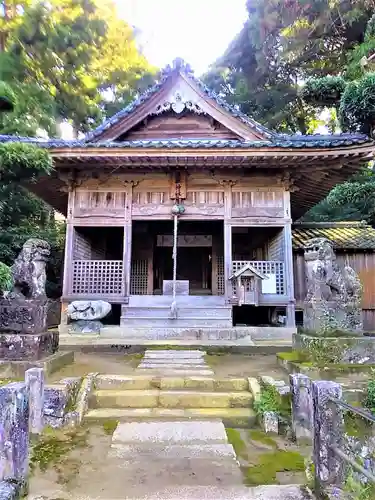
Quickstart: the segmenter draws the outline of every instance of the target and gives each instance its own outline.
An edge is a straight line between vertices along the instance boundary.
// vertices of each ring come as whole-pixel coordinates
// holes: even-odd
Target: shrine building
[[[179,60],[162,72],[158,82],[135,101],[80,140],[65,141],[58,139],[45,140],[2,136],[2,141],[16,140],[30,142],[49,149],[54,161],[55,171],[29,187],[58,211],[66,215],[67,225],[62,303],[64,311],[72,300],[104,300],[112,304],[112,312],[100,334],[109,338],[188,338],[192,334],[198,337],[236,339],[258,334],[289,338],[295,330],[295,299],[292,246],[292,223],[325,197],[335,185],[347,179],[372,157],[374,142],[362,134],[318,135],[284,135],[271,131],[228,104],[196,78],[186,64]],[[62,336],[68,332],[67,318],[63,313],[60,331]]]

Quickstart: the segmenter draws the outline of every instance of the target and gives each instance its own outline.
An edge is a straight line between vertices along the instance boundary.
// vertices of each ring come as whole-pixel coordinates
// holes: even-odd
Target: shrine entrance
[[[177,280],[185,280],[189,281],[189,291],[190,295],[208,295],[212,294],[212,247],[203,247],[198,246],[194,247],[178,247],[177,272]],[[172,280],[173,272],[172,247],[156,247],[154,255],[154,294],[162,293],[163,280]]]

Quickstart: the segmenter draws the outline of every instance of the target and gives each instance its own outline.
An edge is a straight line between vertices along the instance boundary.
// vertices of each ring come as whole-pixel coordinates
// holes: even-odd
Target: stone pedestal
[[[55,331],[47,332],[47,324],[48,300],[40,300],[16,298],[0,300],[0,359],[4,361],[37,361],[56,352],[58,348],[58,333]]]
[[[54,331],[35,334],[14,334],[0,333],[0,359],[7,361],[19,361],[23,360],[32,361],[36,361],[55,353],[58,349],[58,332]]]
[[[47,323],[48,303],[47,299],[45,300],[27,299],[18,298],[14,299],[0,299],[0,332],[7,332],[16,334],[20,333],[24,334],[33,333],[41,333],[47,331]]]

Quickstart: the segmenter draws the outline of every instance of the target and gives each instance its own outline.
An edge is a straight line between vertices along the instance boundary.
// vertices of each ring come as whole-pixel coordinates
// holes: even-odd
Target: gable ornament
[[[180,92],[176,92],[170,99],[156,106],[156,107],[153,113],[157,115],[168,111],[172,111],[177,114],[181,114],[185,110],[191,111],[197,114],[201,114],[204,113],[203,109],[196,103],[191,100],[185,98]]]

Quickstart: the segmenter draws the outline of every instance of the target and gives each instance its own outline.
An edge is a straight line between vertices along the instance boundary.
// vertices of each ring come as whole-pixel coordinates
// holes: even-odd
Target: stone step
[[[205,369],[210,369],[206,363],[197,364],[187,363],[175,363],[163,362],[165,363],[147,362],[141,361],[137,368],[142,369],[154,369],[162,371],[164,369],[174,369],[176,370],[181,369],[187,371],[190,369],[194,370]]]
[[[169,350],[163,350],[159,349],[155,350],[147,349],[144,354],[144,359],[151,358],[160,358],[158,357],[167,358],[177,358],[181,359],[188,358],[188,359],[193,358],[204,358],[207,352],[200,350],[177,350],[173,349]]]
[[[121,443],[113,443],[111,447],[109,455],[124,460],[131,460],[138,456],[146,457],[150,460],[155,458],[162,459],[176,459],[180,458],[199,459],[221,460],[224,459],[237,460],[235,452],[232,445],[223,443],[206,445],[199,444],[189,445],[177,445],[137,444],[130,444],[126,445]]]
[[[211,319],[198,316],[189,318],[177,317],[177,319],[171,319],[167,316],[160,317],[153,317],[145,316],[131,317],[121,316],[120,325],[125,327],[136,326],[147,326],[150,328],[158,328],[162,327],[167,328],[197,328],[201,327],[222,328],[230,328],[232,325],[232,319],[222,318],[224,319],[217,318]]]
[[[126,390],[131,389],[135,390],[152,389],[189,389],[225,392],[226,391],[249,391],[249,384],[247,378],[237,378],[225,379],[210,377],[189,376],[183,377],[162,377],[142,375],[133,375],[129,376],[119,375],[97,375],[95,382],[95,387],[99,390]]]
[[[176,302],[178,307],[222,307],[226,306],[226,301],[224,296],[200,296],[188,295],[186,296],[180,295],[176,297]],[[154,295],[150,296],[138,295],[129,296],[129,304],[123,306],[123,309],[127,307],[141,307],[170,306],[172,301],[172,296],[164,295]]]
[[[232,316],[232,310],[231,306],[199,306],[189,307],[181,306],[177,308],[178,312],[178,319],[200,318],[205,319],[226,319],[231,320]],[[148,306],[127,306],[123,307],[121,317],[123,319],[136,318],[144,317],[142,318],[169,318],[172,299],[169,304],[164,305],[147,307]]]
[[[256,421],[256,414],[251,408],[200,408],[178,409],[156,408],[100,408],[98,409],[90,409],[85,415],[85,419],[92,421],[104,421],[112,419],[122,421],[135,421],[160,420],[169,422],[179,420],[206,419],[210,420],[215,419],[222,419],[225,425],[231,427],[251,427],[255,425]]]
[[[153,368],[137,368],[137,373],[142,374],[148,374],[152,373],[155,376],[162,376],[166,377],[171,376],[171,377],[175,376],[179,376],[183,377],[188,376],[210,376],[214,375],[213,370],[209,369],[196,369],[188,368],[184,366],[180,368],[177,366],[175,364],[173,368],[161,368],[157,367]]]
[[[206,486],[190,486],[182,485],[178,487],[169,487],[162,490],[155,491],[144,496],[127,497],[127,500],[222,500],[313,500],[314,497],[307,493],[305,489],[299,485],[278,485],[260,486],[251,488],[247,488],[243,486],[235,486],[231,487],[214,485]],[[82,498],[81,500],[91,500]]]
[[[227,435],[223,423],[219,420],[213,420],[209,421],[196,421],[192,422],[180,421],[176,421],[172,427],[166,422],[139,422],[119,423],[116,428],[112,437],[112,444],[117,443],[122,443],[129,444],[133,443],[164,444],[200,444],[205,445],[213,443],[228,443]]]
[[[251,393],[246,391],[220,392],[201,391],[195,390],[162,390],[154,389],[152,390],[97,390],[90,396],[90,407],[93,408],[196,408],[245,408],[250,407],[253,398]]]
[[[207,366],[204,358],[202,357],[199,358],[195,357],[188,358],[184,357],[185,358],[175,357],[177,358],[169,357],[163,357],[159,356],[153,357],[147,357],[143,357],[141,362],[144,364],[167,364],[188,365],[186,366],[193,365],[198,365]]]
[[[100,339],[106,338],[104,337],[121,339],[122,338],[131,339],[132,343],[136,343],[137,339],[144,342],[151,341],[157,342],[162,341],[168,341],[169,344],[175,341],[187,342],[197,341],[245,341],[253,345],[251,338],[254,330],[261,327],[251,327],[239,329],[235,327],[212,328],[204,326],[200,327],[180,327],[174,323],[167,327],[163,326],[162,327],[153,325],[128,326],[124,324],[123,326],[104,326],[100,331],[100,336],[95,336]],[[275,339],[284,328],[272,328]],[[291,341],[291,333],[289,338]]]
[[[89,485],[85,487],[85,492],[79,493],[67,493],[59,489],[51,489],[47,491],[43,491],[43,495],[28,496],[29,500],[45,500],[51,498],[58,498],[62,500],[110,500],[142,500],[312,500],[316,498],[309,493],[304,488],[299,485],[271,485],[248,488],[244,486],[236,485],[225,486],[217,485],[202,486],[200,485],[188,486],[183,484],[176,486],[172,486],[156,488],[149,484],[149,491],[140,493],[132,482],[126,488],[126,497],[124,497],[124,486],[120,484],[119,491],[112,491],[110,497],[104,489],[100,492],[90,491]],[[96,484],[90,486],[95,489]]]

